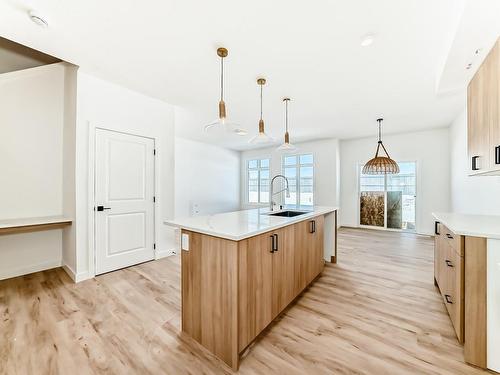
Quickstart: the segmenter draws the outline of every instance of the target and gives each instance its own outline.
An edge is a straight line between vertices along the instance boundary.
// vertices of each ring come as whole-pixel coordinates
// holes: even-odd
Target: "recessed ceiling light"
[[[34,10],[30,10],[29,13],[30,19],[36,24],[41,27],[46,28],[49,26],[48,21],[41,15],[36,11]]]
[[[361,41],[361,46],[365,47],[371,45],[373,43],[374,39],[374,35],[369,34],[369,35],[364,36]]]

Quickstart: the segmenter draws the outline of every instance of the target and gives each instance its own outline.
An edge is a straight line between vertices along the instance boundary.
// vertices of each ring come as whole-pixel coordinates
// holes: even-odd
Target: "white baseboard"
[[[32,273],[46,270],[56,268],[61,266],[61,260],[49,260],[41,263],[29,265],[7,270],[0,272],[0,280],[26,275]]]
[[[89,275],[88,271],[77,273],[68,265],[63,263],[62,267],[65,271],[75,283],[77,283],[91,278],[93,277]]]

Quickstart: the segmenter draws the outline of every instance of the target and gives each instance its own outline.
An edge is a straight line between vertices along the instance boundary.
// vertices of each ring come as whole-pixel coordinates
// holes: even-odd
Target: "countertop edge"
[[[479,237],[500,240],[500,232],[496,233],[484,232],[469,230],[456,225],[456,223],[453,223],[447,216],[455,215],[465,217],[469,216],[469,220],[479,219],[480,217],[487,218],[494,218],[494,215],[473,215],[449,213],[439,212],[433,212],[432,215],[435,219],[443,223],[447,227],[455,233],[459,235],[473,237]]]
[[[270,226],[267,228],[246,233],[240,236],[233,236],[221,233],[218,233],[190,226],[177,223],[173,220],[165,220],[164,224],[171,227],[208,235],[219,238],[235,241],[239,241],[259,235],[294,224],[298,223],[317,216],[329,214],[338,211],[338,207],[330,207],[332,208],[319,209],[303,215],[297,216],[286,222],[275,225]]]

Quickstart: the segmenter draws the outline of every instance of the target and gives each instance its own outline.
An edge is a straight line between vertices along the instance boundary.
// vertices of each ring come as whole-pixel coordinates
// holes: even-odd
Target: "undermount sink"
[[[267,215],[273,216],[292,217],[298,216],[301,215],[305,214],[308,212],[294,211],[286,210],[288,211],[282,211],[274,213],[270,213]]]

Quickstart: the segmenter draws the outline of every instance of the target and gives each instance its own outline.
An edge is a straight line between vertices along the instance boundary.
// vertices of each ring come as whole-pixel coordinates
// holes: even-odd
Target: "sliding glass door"
[[[400,173],[396,175],[366,175],[362,174],[362,165],[358,167],[359,185],[359,224],[365,226],[414,231],[416,220],[416,162],[398,162],[400,169]]]

